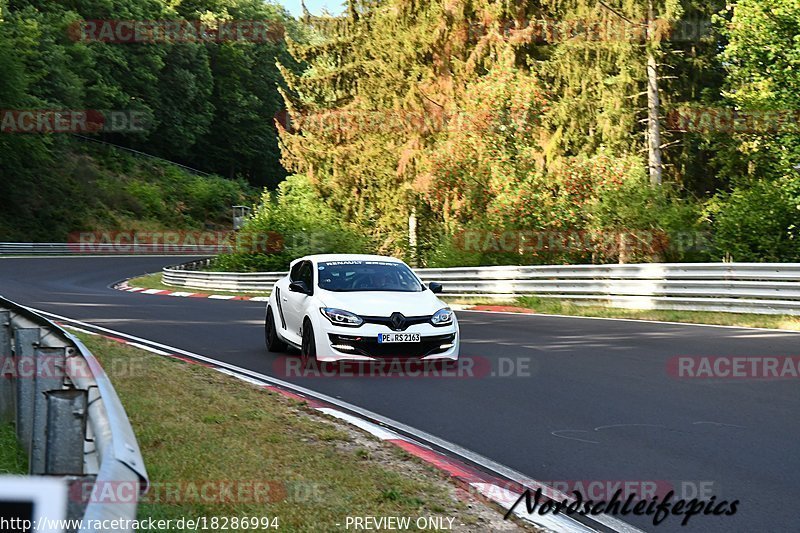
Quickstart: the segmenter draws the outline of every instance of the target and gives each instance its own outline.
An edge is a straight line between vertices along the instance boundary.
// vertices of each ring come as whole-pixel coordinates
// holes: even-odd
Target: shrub
[[[598,235],[594,262],[607,262],[617,260],[624,262],[657,261],[673,262],[684,261],[696,261],[706,259],[709,252],[707,233],[702,223],[701,208],[697,201],[680,197],[673,185],[667,184],[657,187],[651,187],[643,169],[641,174],[629,177],[618,184],[600,187],[596,198],[587,205],[588,231]],[[623,248],[621,244],[623,236],[627,244]]]
[[[213,269],[229,271],[270,271],[285,270],[293,259],[306,255],[320,253],[365,253],[373,249],[369,239],[350,226],[317,195],[305,174],[290,175],[280,186],[275,194],[265,190],[260,203],[239,233],[240,244],[233,253],[218,256],[212,264]],[[253,250],[249,243],[265,241],[264,235],[267,242],[280,244],[277,250],[268,252]]]
[[[714,241],[714,259],[758,262],[763,261],[788,262],[800,261],[800,179],[787,177],[776,181],[760,181],[735,187],[731,192],[717,194],[706,204],[706,213],[713,229]]]
[[[565,264],[648,261],[702,260],[707,256],[707,239],[702,229],[700,207],[696,201],[681,199],[673,187],[667,184],[657,188],[650,186],[643,161],[637,156],[613,157],[601,154],[568,158],[546,175],[532,174],[515,183],[508,194],[497,196],[490,201],[485,213],[432,245],[426,257],[426,264],[433,267],[516,264]]]

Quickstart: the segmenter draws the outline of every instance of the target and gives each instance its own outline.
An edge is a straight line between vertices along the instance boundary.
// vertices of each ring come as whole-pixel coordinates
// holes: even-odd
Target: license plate
[[[397,343],[416,342],[420,342],[421,338],[419,333],[379,333],[377,339],[379,343]]]

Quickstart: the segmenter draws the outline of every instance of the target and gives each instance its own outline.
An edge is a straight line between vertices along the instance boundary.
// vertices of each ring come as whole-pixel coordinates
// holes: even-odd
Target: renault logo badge
[[[400,331],[405,329],[405,317],[401,313],[395,312],[390,316],[390,320],[392,327],[395,331]]]

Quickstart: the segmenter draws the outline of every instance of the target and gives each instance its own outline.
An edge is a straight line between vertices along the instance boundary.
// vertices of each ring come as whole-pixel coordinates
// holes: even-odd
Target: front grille
[[[401,328],[395,328],[390,317],[368,316],[361,316],[365,323],[369,323],[383,325],[394,331],[405,331],[409,326],[419,324],[429,323],[432,315],[425,316],[403,317],[403,322]]]
[[[337,350],[343,353],[352,353],[379,358],[396,358],[400,359],[413,358],[418,358],[446,351],[450,348],[441,348],[440,345],[454,343],[455,333],[431,336],[422,336],[420,343],[377,343],[377,336],[364,336],[329,334],[329,338],[332,345],[343,345],[352,346],[355,350]]]

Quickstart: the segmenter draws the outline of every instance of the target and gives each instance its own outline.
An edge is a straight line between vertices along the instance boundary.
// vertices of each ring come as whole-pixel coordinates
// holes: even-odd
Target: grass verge
[[[531,309],[539,313],[575,316],[613,318],[705,324],[795,330],[800,330],[800,317],[785,315],[770,315],[716,312],[669,310],[637,310],[606,307],[598,305],[592,306],[577,305],[571,302],[562,300],[534,297],[523,297],[516,300],[515,305]]]
[[[170,519],[206,517],[277,517],[282,531],[343,531],[346,516],[426,516],[454,518],[455,531],[533,530],[526,525],[502,520],[501,513],[480,501],[458,499],[456,487],[446,480],[443,474],[389,443],[384,443],[348,425],[325,416],[296,401],[200,366],[166,358],[95,336],[79,335],[108,371],[136,433],[154,489],[151,501],[140,504],[139,518]],[[172,487],[213,486],[218,483],[245,484],[254,482],[268,485],[267,498],[236,498],[228,502],[186,500],[192,491],[186,491],[181,498],[158,498]]]
[[[0,474],[22,475],[27,474],[27,458],[23,448],[18,443],[16,435],[15,427],[13,423],[0,424]]]

